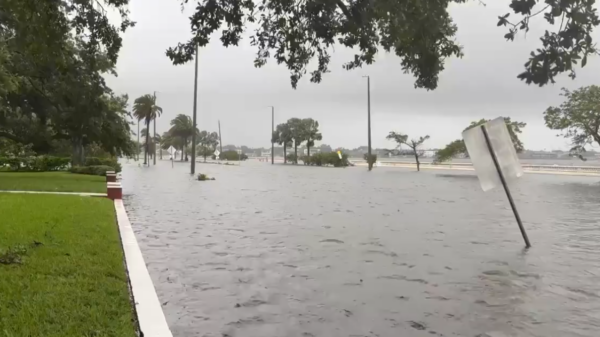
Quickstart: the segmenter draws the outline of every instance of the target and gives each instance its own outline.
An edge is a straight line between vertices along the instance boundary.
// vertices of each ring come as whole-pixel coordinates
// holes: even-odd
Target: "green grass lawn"
[[[101,176],[74,174],[67,172],[0,172],[0,190],[17,190],[40,191],[71,192],[83,192],[106,193],[106,178]]]
[[[116,336],[120,337],[135,336],[133,317],[119,236],[112,202],[105,198],[53,195],[0,194],[0,337],[37,336],[51,337]]]

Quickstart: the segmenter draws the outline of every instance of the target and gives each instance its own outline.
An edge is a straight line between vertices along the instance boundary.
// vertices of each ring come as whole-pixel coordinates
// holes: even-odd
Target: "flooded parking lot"
[[[597,178],[528,174],[511,189],[534,248],[526,250],[503,190],[482,192],[474,172],[440,171],[419,173],[397,168],[378,168],[369,174],[363,167],[341,169],[244,163],[240,166],[198,164],[197,171],[215,177],[217,181],[197,182],[189,174],[189,163],[158,162],[156,167],[143,168],[133,164],[124,164],[123,179],[126,207],[174,336],[263,337],[288,336],[318,337],[353,336],[597,336],[600,329],[600,184]]]

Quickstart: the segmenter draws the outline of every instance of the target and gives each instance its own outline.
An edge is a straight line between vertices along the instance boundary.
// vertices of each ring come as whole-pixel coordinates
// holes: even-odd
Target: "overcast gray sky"
[[[351,58],[353,51],[339,47],[335,49],[329,74],[325,75],[322,84],[312,84],[304,77],[297,90],[291,89],[288,70],[272,61],[260,70],[253,67],[254,51],[247,38],[239,47],[223,48],[217,36],[210,45],[199,51],[198,128],[215,132],[220,118],[224,144],[256,146],[270,146],[270,104],[275,106],[275,123],[281,123],[292,117],[311,117],[319,121],[323,135],[323,142],[334,147],[356,147],[367,143],[366,129],[367,103],[365,74],[371,77],[372,138],[374,147],[395,147],[384,138],[391,129],[415,137],[428,134],[432,137],[425,146],[430,148],[439,147],[460,137],[460,132],[474,119],[508,116],[527,123],[522,138],[527,149],[568,149],[569,143],[544,126],[542,113],[550,105],[561,104],[560,87],[572,88],[599,83],[595,80],[600,71],[600,60],[592,57],[584,69],[578,69],[576,81],[562,75],[555,84],[542,88],[526,85],[516,78],[530,51],[539,46],[538,36],[548,27],[542,17],[532,21],[532,29],[527,37],[520,35],[515,42],[506,42],[503,37],[506,29],[496,27],[497,17],[509,11],[509,0],[495,0],[482,7],[477,1],[451,7],[451,13],[459,28],[457,39],[464,48],[465,56],[461,59],[449,59],[436,91],[413,89],[414,77],[402,72],[399,59],[393,54],[380,53],[374,65],[351,71],[342,70],[340,65]],[[181,13],[180,0],[130,0],[131,18],[138,24],[125,34],[117,69],[119,77],[107,79],[116,94],[129,94],[131,104],[137,96],[157,91],[158,103],[165,111],[157,123],[157,131],[168,131],[170,120],[179,113],[192,115],[194,63],[174,67],[165,54],[166,49],[186,40],[191,36],[188,16],[193,12],[194,0]],[[593,38],[600,39],[597,31]]]

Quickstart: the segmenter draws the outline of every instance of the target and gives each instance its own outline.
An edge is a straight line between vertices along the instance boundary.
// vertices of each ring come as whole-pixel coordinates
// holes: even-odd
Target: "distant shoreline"
[[[567,166],[538,165],[533,165],[523,164],[523,170],[525,173],[562,175],[583,176],[595,176],[600,177],[600,166]],[[425,163],[421,163],[420,168],[423,170],[451,170],[474,171],[473,166],[468,163],[454,163],[454,165],[450,163],[440,164],[432,164],[430,161]],[[402,168],[407,168],[416,169],[416,163],[404,162],[377,162],[380,164],[375,167]],[[354,161],[355,166],[367,166],[366,162]]]

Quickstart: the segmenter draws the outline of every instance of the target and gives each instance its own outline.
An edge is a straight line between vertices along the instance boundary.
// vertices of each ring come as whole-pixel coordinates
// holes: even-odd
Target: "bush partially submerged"
[[[365,153],[363,156],[364,160],[368,162],[367,163],[371,164],[375,164],[377,161],[377,154],[371,154],[370,159],[369,161],[369,157],[368,153]]]
[[[323,152],[321,153],[317,153],[311,156],[304,156],[299,159],[303,161],[304,165],[315,166],[325,166],[344,167],[348,166],[348,155],[343,153],[341,160],[337,152]]]
[[[209,177],[205,174],[200,174],[197,176],[197,180],[200,181],[215,180],[215,178],[211,178]]]
[[[220,152],[219,158],[220,160],[239,161],[241,157],[241,160],[245,160],[249,158],[247,155],[243,153],[241,155],[236,152],[237,151],[232,150],[228,150],[221,153]]]

